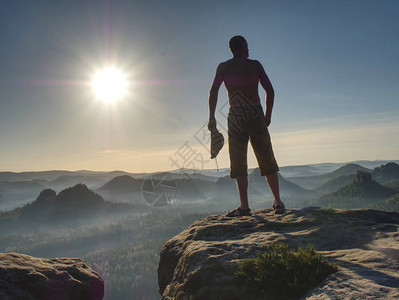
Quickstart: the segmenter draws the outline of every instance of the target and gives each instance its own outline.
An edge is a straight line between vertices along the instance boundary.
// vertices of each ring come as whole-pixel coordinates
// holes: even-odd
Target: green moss
[[[255,259],[246,259],[240,262],[236,274],[238,280],[242,283],[249,284],[255,294],[266,297],[275,297],[279,299],[292,299],[299,298],[304,295],[306,291],[318,284],[330,274],[334,273],[337,269],[337,264],[331,264],[315,251],[314,247],[309,245],[305,248],[299,248],[296,253],[285,244],[273,244],[265,248],[265,252],[259,253]]]

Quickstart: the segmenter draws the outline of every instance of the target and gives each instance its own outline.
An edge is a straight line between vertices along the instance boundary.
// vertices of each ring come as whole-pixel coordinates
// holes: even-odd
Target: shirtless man
[[[250,139],[260,170],[261,176],[265,176],[274,197],[273,210],[277,213],[285,213],[285,208],[280,198],[278,178],[277,173],[279,169],[273,153],[270,137],[267,128],[270,124],[274,100],[274,89],[260,62],[248,58],[248,44],[242,36],[235,36],[229,40],[229,47],[232,53],[233,58],[222,63],[217,67],[216,74],[209,95],[209,118],[208,129],[216,128],[215,112],[220,85],[224,82],[227,90],[229,99],[228,128],[229,153],[230,157],[230,177],[235,178],[241,204],[241,206],[225,214],[229,217],[247,215],[251,215],[248,201],[248,192],[247,153],[248,143]],[[266,113],[263,112],[258,91],[259,81],[266,92]]]

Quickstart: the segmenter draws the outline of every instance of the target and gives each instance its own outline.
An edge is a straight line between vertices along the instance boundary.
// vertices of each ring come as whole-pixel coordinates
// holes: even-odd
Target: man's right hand
[[[271,117],[266,115],[265,118],[266,124],[268,128],[271,123]]]
[[[215,128],[216,128],[216,120],[213,116],[213,118],[210,118],[208,124],[208,130],[211,131]]]

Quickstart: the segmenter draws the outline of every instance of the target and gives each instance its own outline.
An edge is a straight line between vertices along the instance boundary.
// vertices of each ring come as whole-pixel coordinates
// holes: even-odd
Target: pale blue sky
[[[343,162],[360,159],[398,159],[399,135],[399,76],[398,1],[310,1],[95,1],[3,1],[0,16],[0,170],[6,171],[62,169],[123,170],[135,172],[173,169],[170,158],[178,159],[186,142],[195,153],[196,163],[188,161],[180,166],[214,168],[214,162],[198,162],[201,157],[208,159],[207,150],[195,139],[208,117],[207,96],[217,64],[230,58],[227,42],[232,35],[242,34],[249,43],[250,57],[262,63],[274,86],[276,94],[271,132],[277,159],[281,165],[327,162]],[[95,98],[88,84],[95,71],[110,64],[117,66],[129,74],[132,83],[127,99],[111,104],[104,104]],[[228,154],[225,146],[219,157],[220,167],[228,167]],[[226,91],[221,86],[218,108],[227,102]],[[219,111],[216,116],[221,125],[226,122]],[[249,166],[257,166],[252,155]]]

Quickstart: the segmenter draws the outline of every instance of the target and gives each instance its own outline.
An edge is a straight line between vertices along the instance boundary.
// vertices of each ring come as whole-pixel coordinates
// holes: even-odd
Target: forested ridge
[[[80,257],[102,277],[105,282],[105,299],[159,299],[157,280],[157,268],[160,250],[165,242],[186,228],[195,221],[208,215],[204,213],[182,213],[178,210],[171,210],[165,209],[165,211],[155,211],[149,215],[130,216],[111,223],[100,225],[85,226],[75,229],[56,230],[22,235],[12,235],[0,236],[0,252],[17,252],[39,257]]]

